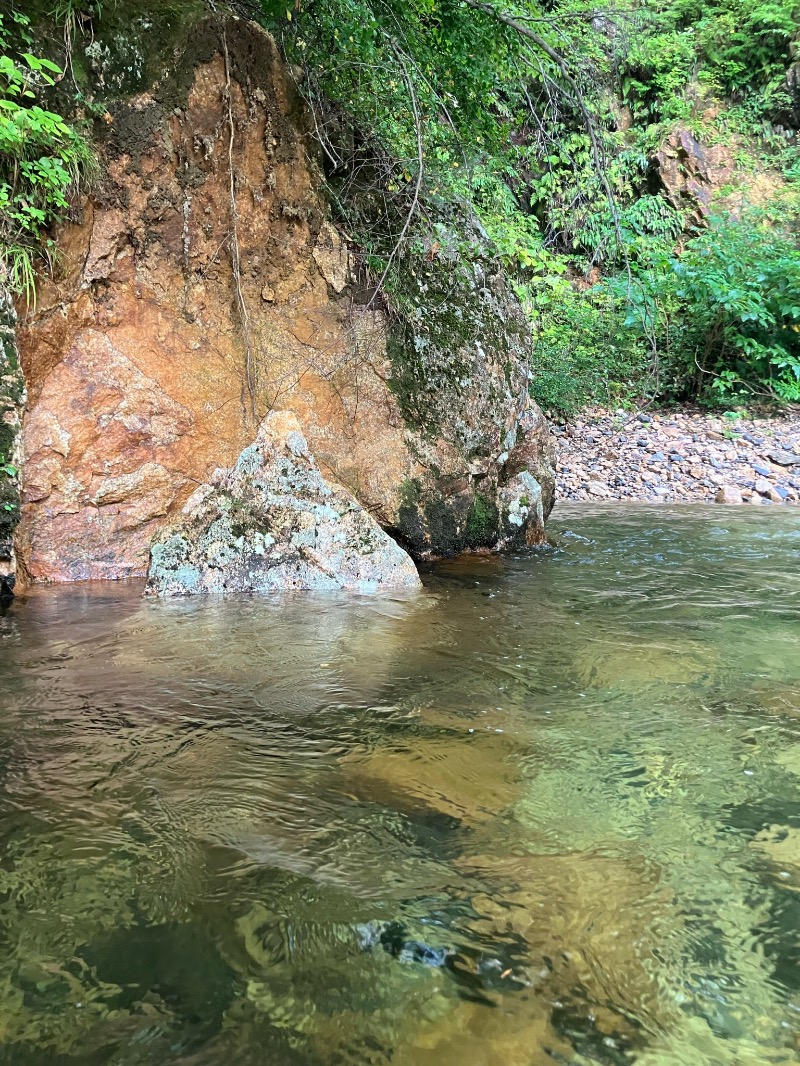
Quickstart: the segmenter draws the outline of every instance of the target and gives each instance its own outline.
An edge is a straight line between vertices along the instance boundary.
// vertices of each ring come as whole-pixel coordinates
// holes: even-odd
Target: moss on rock
[[[460,228],[453,223],[436,225],[431,236],[419,239],[400,262],[389,283],[394,312],[389,328],[390,383],[408,423],[423,432],[438,436],[443,430],[468,452],[479,449],[484,436],[481,414],[496,419],[498,401],[517,400],[520,386],[525,386],[531,340],[528,322],[504,275],[492,260],[489,247],[465,221]]]
[[[538,408],[530,401],[528,361],[531,341],[528,321],[509,283],[493,259],[487,240],[465,219],[435,226],[432,236],[415,240],[388,280],[392,312],[388,337],[389,383],[409,429],[422,438],[421,458],[427,472],[402,487],[397,533],[418,553],[453,554],[465,549],[490,548],[528,537],[528,528],[508,519],[507,509],[497,503],[504,487],[524,469],[542,486],[545,507],[525,511],[542,524],[552,498],[552,470],[549,463],[546,428]]]
[[[15,338],[16,315],[10,295],[4,290],[0,290],[0,577],[4,578],[14,571],[13,534],[19,518],[19,484],[16,470],[18,462],[19,413],[24,399],[24,383],[17,352]]]
[[[473,497],[471,506],[467,515],[465,533],[470,546],[476,547],[492,543],[497,539],[500,531],[500,518],[497,506],[489,499],[480,492],[476,492]]]

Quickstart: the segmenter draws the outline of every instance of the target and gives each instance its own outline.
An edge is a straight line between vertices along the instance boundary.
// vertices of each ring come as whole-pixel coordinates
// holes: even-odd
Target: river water
[[[139,584],[49,588],[19,598],[0,621],[0,1063],[236,1066],[588,1066],[758,1066],[799,1062],[800,997],[800,513],[789,509],[616,506],[559,508],[550,522],[556,548],[502,558],[472,557],[428,568],[423,593],[364,597],[313,594],[172,602],[144,602]]]

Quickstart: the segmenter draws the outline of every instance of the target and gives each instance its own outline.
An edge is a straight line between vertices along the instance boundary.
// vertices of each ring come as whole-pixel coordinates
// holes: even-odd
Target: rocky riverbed
[[[709,501],[776,505],[800,503],[800,408],[795,406],[783,413],[766,417],[718,416],[690,407],[659,411],[590,410],[570,422],[553,427],[558,449],[558,494],[561,499],[614,499],[660,501]]]

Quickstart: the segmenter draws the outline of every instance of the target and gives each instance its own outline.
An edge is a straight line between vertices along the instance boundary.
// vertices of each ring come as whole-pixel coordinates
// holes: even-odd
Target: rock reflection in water
[[[422,594],[356,599],[335,594],[143,604],[135,587],[37,589],[0,621],[0,682],[3,686],[0,757],[0,921],[6,950],[0,960],[0,1063],[260,1063],[510,1066],[551,1063],[692,1066],[795,1062],[797,1034],[798,773],[800,656],[796,649],[800,529],[790,514],[726,514],[724,530],[712,511],[619,509],[562,513],[560,549],[513,559],[462,559],[430,570]]]

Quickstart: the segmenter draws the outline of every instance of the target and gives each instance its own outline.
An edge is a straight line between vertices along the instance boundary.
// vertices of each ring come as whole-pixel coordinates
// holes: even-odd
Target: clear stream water
[[[274,598],[146,602],[138,585],[49,588],[21,597],[0,621],[0,1063],[236,1066],[535,1066],[636,1063],[640,1066],[757,1066],[800,1062],[800,515],[793,509],[561,507],[550,522],[557,549],[496,559],[475,557],[429,568],[420,595],[368,597],[302,594]]]

